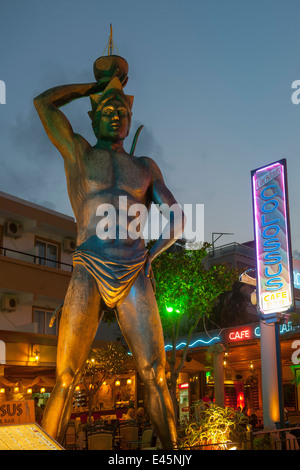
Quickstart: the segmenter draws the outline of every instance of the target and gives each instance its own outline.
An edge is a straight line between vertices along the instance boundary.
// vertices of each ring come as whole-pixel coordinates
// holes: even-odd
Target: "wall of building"
[[[70,281],[72,266],[72,251],[64,251],[64,242],[66,238],[72,240],[76,239],[76,225],[74,219],[7,194],[0,192],[0,330],[23,331],[33,333],[38,333],[38,325],[33,319],[33,312],[35,308],[43,309],[52,311],[62,303]],[[53,245],[57,247],[57,258],[58,264],[54,265],[37,257],[39,253],[36,244],[38,240]],[[15,223],[19,230],[14,234],[9,231],[9,222]],[[16,304],[13,309],[9,303],[10,298],[15,300]]]

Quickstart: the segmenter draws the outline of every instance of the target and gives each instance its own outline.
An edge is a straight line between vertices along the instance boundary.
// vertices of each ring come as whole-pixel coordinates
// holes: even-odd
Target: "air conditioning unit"
[[[21,237],[23,230],[23,226],[20,224],[16,222],[12,221],[7,221],[5,225],[5,234],[6,236],[16,238]]]
[[[67,252],[71,253],[75,251],[76,247],[76,241],[74,239],[70,238],[65,238],[63,247],[65,252]]]
[[[2,295],[1,300],[1,310],[4,311],[15,311],[17,306],[18,300],[19,299],[15,296],[11,295]]]

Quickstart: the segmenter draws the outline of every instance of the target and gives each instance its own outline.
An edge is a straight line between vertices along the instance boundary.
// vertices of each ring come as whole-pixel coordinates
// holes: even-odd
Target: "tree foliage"
[[[184,364],[192,336],[203,317],[209,317],[218,298],[222,293],[230,290],[238,277],[238,273],[224,265],[214,265],[209,268],[205,268],[204,259],[208,254],[207,250],[210,245],[206,243],[198,249],[185,249],[175,252],[165,252],[155,259],[152,264],[156,287],[156,297],[165,336],[172,340],[172,351],[167,357],[170,366],[171,376],[171,394],[176,411],[176,384],[179,373]],[[176,344],[179,337],[186,336],[186,345],[183,349],[179,363],[176,364]],[[154,242],[150,242],[149,247]]]
[[[87,392],[89,399],[89,417],[91,420],[91,416],[93,407],[93,398],[96,393],[104,382],[110,377],[124,373],[128,365],[130,358],[125,348],[121,344],[115,343],[107,343],[105,346],[99,349],[91,349],[90,353],[85,365],[81,382],[84,386]]]
[[[198,324],[199,320],[204,316],[209,316],[218,298],[222,293],[231,289],[238,276],[236,271],[230,269],[224,265],[215,265],[207,269],[203,262],[208,253],[207,252],[208,244],[204,244],[200,249],[190,250],[184,249],[178,252],[173,253],[165,252],[153,261],[152,266],[156,284],[156,298],[162,321],[165,334],[168,335],[188,333],[193,332]],[[174,331],[174,326],[181,326],[180,331]],[[180,321],[184,318],[184,322]]]
[[[255,287],[238,281],[233,284],[231,291],[222,293],[219,297],[211,313],[211,317],[219,327],[224,328],[241,325],[245,323],[250,323],[253,321],[253,317],[257,317],[256,307],[251,305],[251,294]]]

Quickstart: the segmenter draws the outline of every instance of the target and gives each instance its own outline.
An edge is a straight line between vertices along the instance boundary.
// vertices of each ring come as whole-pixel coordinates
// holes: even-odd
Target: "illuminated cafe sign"
[[[247,324],[229,328],[225,328],[221,330],[216,330],[209,336],[205,333],[199,333],[189,345],[189,349],[208,347],[217,343],[228,343],[242,341],[252,340],[260,338],[260,323],[250,323],[252,324]],[[291,321],[279,325],[279,330],[281,335],[298,333],[300,326],[294,327]],[[179,341],[174,348],[177,350],[181,350],[187,345],[186,341]],[[173,344],[166,344],[165,349],[167,352],[173,349]]]
[[[229,343],[243,341],[258,339],[260,338],[260,323],[255,323],[233,328],[227,328],[222,331],[221,341],[225,343]],[[281,335],[293,332],[293,326],[291,320],[290,322],[280,324],[279,330]]]
[[[252,183],[253,208],[256,252],[257,274],[257,303],[259,314],[266,315],[294,311],[294,297],[289,218],[287,186],[286,159],[276,162],[251,172]]]

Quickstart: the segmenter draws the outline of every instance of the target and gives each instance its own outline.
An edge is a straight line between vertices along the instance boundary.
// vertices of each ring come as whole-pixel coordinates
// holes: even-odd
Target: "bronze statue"
[[[137,157],[124,151],[123,142],[129,132],[132,112],[133,97],[124,94],[123,90],[128,78],[125,60],[118,56],[110,55],[97,59],[94,69],[97,83],[63,85],[50,89],[33,100],[43,125],[50,139],[63,156],[69,196],[77,223],[77,247],[74,257],[74,269],[64,303],[60,323],[57,353],[57,381],[46,406],[42,427],[55,439],[62,441],[71,412],[73,392],[80,379],[90,349],[105,307],[114,308],[120,327],[135,360],[138,372],[145,385],[148,413],[165,449],[175,448],[177,439],[173,407],[165,380],[165,355],[163,334],[158,309],[150,279],[151,261],[170,246],[182,234],[184,216],[181,211],[181,219],[171,217],[169,225],[170,236],[167,240],[162,235],[148,253],[143,238],[118,237],[119,232],[126,230],[132,218],[123,218],[119,204],[119,196],[126,196],[127,205],[126,210],[133,204],[142,204],[149,210],[151,203],[162,204],[168,217],[168,208],[177,203],[165,185],[161,172],[153,160],[147,157]],[[66,117],[59,108],[75,99],[89,96],[92,104],[90,115],[94,132],[98,140],[95,146],[91,146],[82,136],[75,133]],[[99,217],[96,210],[107,203],[117,210],[116,239],[102,239],[95,233]]]

